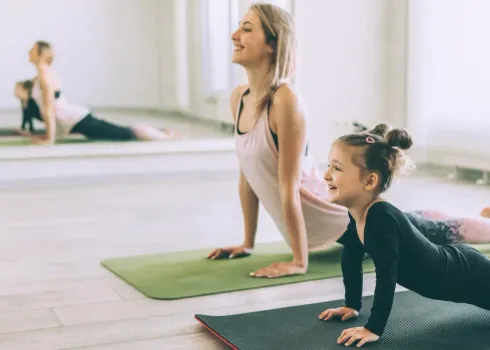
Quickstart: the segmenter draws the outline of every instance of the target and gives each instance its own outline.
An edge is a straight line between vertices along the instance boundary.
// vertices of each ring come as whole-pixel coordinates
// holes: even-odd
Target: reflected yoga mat
[[[213,316],[197,314],[195,318],[214,334],[233,349],[276,350],[318,350],[356,348],[357,341],[349,347],[335,342],[345,328],[362,326],[366,323],[371,309],[373,296],[363,297],[363,308],[358,319],[344,322],[339,320],[329,321],[318,320],[318,315],[326,309],[343,306],[343,300],[304,305],[226,316]],[[449,350],[490,349],[490,312],[470,305],[431,300],[420,296],[412,292],[397,292],[395,296],[393,307],[384,334],[377,342],[365,344],[362,348],[373,349],[393,349],[429,350],[440,349]]]
[[[275,262],[292,261],[292,255],[288,247],[283,243],[256,245],[253,255],[244,258],[212,260],[206,259],[207,255],[212,249],[140,256],[107,259],[102,261],[102,265],[150,298],[159,299],[176,299],[265,287],[336,277],[341,275],[340,261],[342,246],[337,244],[326,251],[310,253],[308,274],[271,279],[250,277],[249,273]],[[372,261],[368,259],[365,263],[365,272],[373,271]]]
[[[0,138],[0,147],[4,147],[25,146],[30,146],[34,145],[30,138],[24,137],[17,137],[19,138],[8,139],[4,139]],[[92,141],[90,141],[84,138],[78,137],[74,137],[72,138],[67,138],[55,141],[55,144],[84,144]],[[96,141],[99,142],[104,142],[102,141]]]
[[[0,128],[0,137],[3,137],[20,136],[15,128]],[[34,130],[33,133],[35,135],[41,135],[45,134],[45,130]]]
[[[100,262],[103,266],[150,298],[159,299],[176,299],[258,288],[323,279],[341,276],[341,265],[340,261],[342,246],[336,243],[328,250],[314,253],[310,253],[308,272],[304,275],[291,276],[271,279],[250,277],[249,273],[275,262],[292,261],[292,255],[285,243],[270,243],[256,246],[253,255],[244,258],[211,260],[205,258],[212,249],[126,257],[110,258]],[[371,260],[367,258],[364,263],[364,273],[375,271]],[[490,254],[490,245],[474,246],[485,253]]]

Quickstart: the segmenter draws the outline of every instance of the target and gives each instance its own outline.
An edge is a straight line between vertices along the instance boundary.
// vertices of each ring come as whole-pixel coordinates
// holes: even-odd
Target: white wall
[[[93,107],[136,107],[180,110],[205,118],[231,122],[232,118],[228,104],[228,97],[233,86],[210,94],[204,60],[210,53],[204,45],[203,0],[48,0],[41,2],[34,0],[9,0],[0,3],[0,30],[5,33],[14,30],[16,35],[1,35],[0,40],[1,52],[9,52],[0,56],[0,66],[9,67],[0,83],[0,108],[17,108],[18,104],[11,95],[14,81],[34,75],[33,68],[27,63],[27,52],[32,42],[41,38],[53,42],[57,53],[55,64],[65,83],[65,91],[74,101]],[[405,41],[406,1],[374,0],[363,2],[352,0],[301,0],[301,6],[292,0],[271,1],[295,12],[300,48],[300,58],[297,81],[309,109],[309,137],[311,149],[319,161],[326,161],[329,143],[326,139],[332,121],[357,119],[371,124],[382,121],[403,124],[405,120]],[[237,22],[254,0],[232,0],[238,13],[233,20]],[[242,70],[237,67],[234,83],[238,84],[246,81]],[[223,45],[229,43],[231,31],[239,24],[234,23],[229,33],[222,34]],[[31,9],[25,15],[22,7]]]
[[[462,152],[470,156],[479,153],[488,160],[490,131],[490,48],[488,43],[490,2],[483,0],[469,0],[465,1],[453,0],[411,0],[409,3],[408,118],[410,128],[416,136],[420,146],[428,152],[440,150],[444,154]],[[432,158],[442,156],[436,153]]]
[[[309,117],[309,139],[311,150],[319,162],[326,162],[332,129],[332,122],[359,120],[369,124],[384,122],[405,126],[406,96],[406,1],[376,0],[361,2],[354,0],[326,0],[321,2],[316,0],[301,0],[300,4],[290,0],[277,0],[273,2],[293,12],[296,18],[297,30],[300,47],[300,58],[297,77],[298,86],[307,104]],[[228,103],[228,96],[233,86],[227,91],[216,92],[212,99],[206,92],[206,74],[203,70],[202,61],[207,53],[202,44],[202,33],[203,23],[199,13],[200,9],[199,0],[187,0],[191,7],[191,17],[189,31],[190,44],[189,51],[193,61],[189,67],[192,81],[189,112],[203,116],[231,122],[232,118]],[[235,0],[238,11],[238,20],[244,14],[253,0]],[[247,82],[242,69],[238,68],[238,73],[235,80],[236,84]],[[223,37],[224,42],[229,43],[229,38]]]
[[[178,33],[180,21],[179,21],[182,4],[185,6],[185,1],[161,0],[156,0],[157,22],[157,29],[158,71],[158,81],[159,107],[163,109],[172,110],[178,109],[179,97],[179,92],[176,87],[178,78],[179,68],[182,61],[177,58],[179,58],[177,50],[178,45],[181,45],[181,38]]]
[[[159,21],[159,14],[165,21],[172,18],[172,10],[169,17],[163,7],[172,5],[173,1],[145,0],[2,0],[0,4],[0,64],[2,68],[2,77],[0,81],[0,109],[19,107],[13,96],[13,86],[15,81],[31,77],[36,73],[27,60],[27,53],[34,41],[40,39],[49,41],[53,44],[57,54],[54,65],[63,79],[64,89],[68,96],[77,102],[94,107],[158,107],[163,104],[167,95],[172,98],[173,89],[165,85],[166,80],[159,79],[165,75],[160,69],[161,63],[159,59],[165,56],[165,50],[159,50],[159,41],[165,41],[165,33],[161,27],[163,21]],[[166,91],[163,97],[161,91]]]
[[[333,0],[318,1],[314,0],[301,0],[301,6],[296,5],[295,11],[300,49],[300,60],[298,70],[297,82],[307,104],[309,115],[309,138],[312,152],[320,163],[327,160],[333,129],[332,122],[358,120],[372,125],[381,122],[386,122],[397,125],[404,125],[405,95],[404,87],[405,43],[405,1],[398,1],[394,5],[391,0],[372,0],[368,1],[346,0],[341,1]]]
[[[232,123],[233,119],[229,106],[229,96],[235,85],[245,83],[246,79],[243,70],[231,64],[231,34],[238,26],[238,22],[254,1],[250,0],[179,0],[187,4],[187,19],[186,36],[188,45],[185,51],[189,58],[187,64],[188,89],[187,104],[178,106],[185,112],[207,119],[228,123]],[[232,17],[217,25],[212,18],[206,18],[209,4],[215,7],[214,1],[225,6],[231,5],[229,9]],[[273,0],[268,2],[272,2],[291,11],[293,2],[292,0]],[[184,59],[183,53],[179,55],[178,62]],[[183,21],[183,15],[181,15],[179,21]],[[184,84],[180,84],[182,89]]]

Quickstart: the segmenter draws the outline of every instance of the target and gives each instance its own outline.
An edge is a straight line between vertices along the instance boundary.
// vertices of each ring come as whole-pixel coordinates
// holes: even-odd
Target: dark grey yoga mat
[[[195,315],[196,319],[222,340],[235,349],[245,350],[252,349],[256,350],[263,349],[271,350],[286,349],[295,350],[346,349],[345,345],[340,345],[335,342],[343,329],[364,325],[369,315],[373,296],[363,298],[363,307],[359,319],[352,321],[321,321],[317,317],[324,309],[343,306],[343,300],[289,307],[235,315],[223,316]],[[434,350],[438,349],[477,350],[490,349],[490,312],[470,305],[439,301],[428,299],[411,292],[400,292],[396,294],[391,314],[385,332],[378,342],[366,344],[362,348],[375,349],[404,350],[413,349]],[[357,348],[354,344],[347,348]]]

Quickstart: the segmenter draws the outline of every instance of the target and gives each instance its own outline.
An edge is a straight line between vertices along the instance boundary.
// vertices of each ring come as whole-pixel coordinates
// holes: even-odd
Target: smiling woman
[[[249,84],[235,88],[230,98],[230,105],[235,121],[236,151],[240,167],[239,193],[244,221],[244,240],[240,245],[215,249],[207,256],[211,259],[246,256],[251,254],[254,248],[258,219],[259,201],[273,220],[292,251],[293,260],[285,262],[278,262],[250,273],[254,277],[276,277],[306,273],[308,268],[308,251],[327,249],[341,237],[349,222],[347,208],[329,202],[329,190],[322,176],[316,169],[312,155],[308,152],[306,108],[300,96],[291,83],[296,71],[296,33],[294,19],[288,12],[277,6],[262,3],[252,5],[240,22],[240,26],[231,36],[234,47],[232,62],[245,68]],[[408,217],[431,241],[440,241],[444,243],[455,243],[476,238],[490,242],[490,231],[483,225],[472,226],[471,232],[457,228],[460,221],[454,223],[450,220],[436,223],[411,212]],[[468,222],[479,223],[478,218],[470,218]],[[456,226],[457,235],[452,233]]]
[[[32,141],[37,144],[54,144],[58,127],[61,135],[65,136],[72,132],[84,135],[87,139],[96,140],[108,140],[121,141],[142,140],[146,141],[165,140],[178,137],[175,133],[169,130],[158,130],[147,125],[140,124],[128,126],[118,125],[98,118],[93,115],[89,108],[73,103],[65,95],[60,78],[52,66],[55,56],[55,51],[50,43],[41,40],[34,43],[29,51],[29,61],[36,67],[37,75],[32,82],[32,98],[39,107],[46,129],[46,134],[42,137],[33,136]]]

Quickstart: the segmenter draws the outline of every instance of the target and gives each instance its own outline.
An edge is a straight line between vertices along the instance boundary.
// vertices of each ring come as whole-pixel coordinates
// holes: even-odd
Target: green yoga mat
[[[284,243],[260,244],[254,250],[254,254],[246,258],[211,260],[205,258],[212,249],[130,257],[113,258],[102,261],[102,265],[133,286],[148,297],[156,299],[176,299],[264,287],[322,279],[341,276],[340,258],[342,249],[341,245],[335,245],[327,251],[310,253],[308,274],[271,279],[250,277],[249,273],[275,262],[292,260],[292,256],[288,247]],[[372,260],[366,260],[364,272],[373,271]]]
[[[289,248],[283,243],[261,244],[254,249],[254,254],[246,258],[213,260],[205,259],[211,249],[139,256],[111,258],[102,261],[103,266],[150,298],[159,299],[177,299],[250,289],[323,279],[341,276],[341,265],[340,261],[342,246],[336,243],[328,250],[314,253],[310,253],[308,272],[304,275],[291,276],[272,279],[250,277],[249,273],[275,262],[284,261],[291,261],[292,255]],[[364,272],[373,272],[374,268],[372,261],[368,258],[364,263]],[[490,245],[474,246],[490,256]]]
[[[19,137],[20,138],[5,139],[1,139],[0,137],[0,147],[26,146],[30,146],[34,145],[30,139],[29,138]],[[86,139],[78,138],[69,138],[58,140],[56,140],[55,144],[84,144],[89,142],[93,142]]]
[[[345,328],[363,326],[369,317],[373,299],[372,295],[363,298],[363,308],[358,319],[344,322],[339,320],[327,321],[319,320],[317,316],[326,309],[339,307],[345,305],[343,300],[318,303],[233,315],[213,316],[198,314],[194,317],[209,330],[232,348],[243,350],[251,349],[258,350],[325,350],[347,348],[335,342]],[[394,349],[427,350],[443,349],[448,350],[490,349],[490,312],[467,304],[460,304],[433,300],[422,297],[412,292],[400,292],[395,294],[393,306],[384,334],[377,342],[365,344],[362,348],[396,350]],[[356,348],[356,342],[348,348]]]

